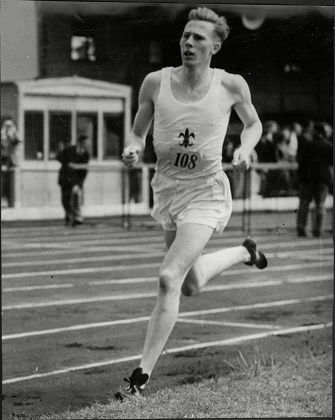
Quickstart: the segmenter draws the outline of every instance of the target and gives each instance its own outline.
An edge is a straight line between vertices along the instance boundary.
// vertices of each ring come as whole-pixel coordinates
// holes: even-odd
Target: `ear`
[[[213,45],[213,55],[217,54],[221,48],[221,42],[217,41],[215,41]]]

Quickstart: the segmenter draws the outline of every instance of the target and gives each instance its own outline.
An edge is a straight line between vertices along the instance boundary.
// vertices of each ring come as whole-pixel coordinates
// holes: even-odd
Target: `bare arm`
[[[157,72],[155,73],[149,73],[144,80],[139,93],[139,106],[137,111],[132,129],[126,138],[126,146],[123,152],[123,160],[126,165],[131,167],[137,164],[140,155],[143,151],[145,147],[145,139],[153,118],[154,110],[154,104],[153,99],[158,86],[158,81]]]
[[[252,103],[249,87],[245,81],[241,76],[234,76],[236,77],[234,85],[235,91],[236,101],[233,106],[243,124],[243,129],[241,133],[241,146],[235,150],[234,155],[233,164],[241,168],[248,168],[250,163],[250,154],[260,139],[262,134],[262,126],[257,113]]]

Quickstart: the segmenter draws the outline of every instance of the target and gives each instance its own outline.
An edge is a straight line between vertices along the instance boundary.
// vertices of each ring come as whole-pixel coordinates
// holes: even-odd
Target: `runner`
[[[237,170],[248,169],[250,162],[250,154],[261,137],[262,127],[255,109],[252,104],[248,85],[240,75],[230,74],[223,70],[210,67],[211,57],[220,50],[221,44],[229,35],[229,28],[224,17],[220,17],[209,8],[198,8],[190,11],[180,42],[182,66],[174,68],[166,68],[146,75],[140,90],[138,110],[123,153],[123,160],[126,166],[132,167],[137,164],[145,146],[145,138],[154,117],[154,145],[157,158],[156,172],[152,182],[154,197],[153,217],[162,225],[168,250],[159,270],[157,302],[148,325],[141,362],[126,381],[130,384],[114,396],[122,401],[128,395],[138,396],[142,393],[163,350],[177,319],[181,292],[187,297],[198,293],[205,284],[236,263],[243,263],[263,270],[268,264],[263,252],[257,251],[255,242],[248,237],[241,245],[202,255],[203,250],[214,231],[222,232],[227,224],[232,212],[232,202],[229,181],[221,165],[222,148],[232,108],[236,111],[244,126],[241,136],[241,146],[234,151],[233,164]]]

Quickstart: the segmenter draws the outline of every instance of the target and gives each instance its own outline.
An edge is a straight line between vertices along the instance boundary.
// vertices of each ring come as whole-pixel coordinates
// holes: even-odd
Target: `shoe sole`
[[[144,396],[140,393],[130,394],[132,393],[126,393],[118,392],[114,394],[114,397],[117,401],[122,402],[132,400],[142,399],[143,397]]]

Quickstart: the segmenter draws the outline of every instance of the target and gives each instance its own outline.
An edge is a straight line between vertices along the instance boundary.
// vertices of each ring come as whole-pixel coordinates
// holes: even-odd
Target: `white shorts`
[[[176,230],[177,227],[185,223],[194,223],[204,225],[211,227],[218,232],[222,232],[226,226],[232,213],[232,200],[230,186],[228,178],[224,172],[220,171],[206,178],[191,180],[179,180],[168,177],[158,172],[156,172],[151,182],[154,196],[154,205],[151,216],[160,223],[165,230]]]

